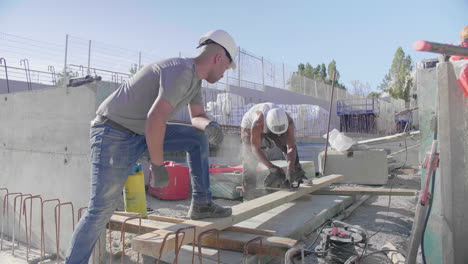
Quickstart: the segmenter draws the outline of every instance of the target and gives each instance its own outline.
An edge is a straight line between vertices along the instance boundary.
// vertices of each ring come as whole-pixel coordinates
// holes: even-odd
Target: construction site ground
[[[311,247],[317,235],[316,231],[329,219],[337,215],[355,202],[361,200],[363,196],[306,195],[300,199],[283,205],[241,223],[237,226],[277,231],[276,236],[293,238],[299,240],[298,247],[315,248],[320,239]],[[369,239],[369,243],[364,255],[381,250],[384,245],[389,242],[399,250],[404,253],[410,235],[416,203],[416,196],[394,196],[382,195],[370,197],[342,221],[348,224],[359,226],[367,232]],[[149,213],[156,215],[179,218],[186,218],[190,203],[190,198],[180,201],[165,201],[148,196],[148,208],[155,209]],[[390,176],[388,184],[384,188],[420,189],[420,176],[418,167],[394,171]],[[0,254],[1,263],[27,263],[25,245],[15,247],[15,257],[11,253],[11,244],[6,243]],[[117,231],[112,231],[112,258],[114,262],[120,262],[122,249],[121,234]],[[221,263],[243,263],[243,254],[237,251],[221,250]],[[136,235],[126,234],[125,245],[125,254],[123,263],[137,263],[138,254],[131,249],[131,238]],[[185,245],[179,256],[179,263],[192,263],[192,249],[191,245]],[[217,251],[213,249],[203,249],[203,263],[217,263]],[[384,257],[386,253],[380,252],[365,257],[361,263],[385,263]],[[284,263],[284,258],[278,257],[262,257],[262,263]],[[304,263],[329,263],[313,255],[305,257]],[[242,202],[220,199],[215,199],[218,204],[225,206],[231,206]],[[162,260],[171,264],[174,258],[174,254],[164,254]],[[39,258],[39,251],[34,249],[30,253],[29,260]],[[257,263],[259,258],[251,254],[248,258],[248,263]],[[54,255],[50,256],[44,263],[56,263]],[[109,252],[109,243],[106,235],[106,251]],[[301,260],[295,259],[289,263],[301,263]],[[364,187],[359,185],[346,184],[345,186]],[[357,248],[358,254],[362,254],[362,250]],[[150,263],[146,257],[143,263]]]

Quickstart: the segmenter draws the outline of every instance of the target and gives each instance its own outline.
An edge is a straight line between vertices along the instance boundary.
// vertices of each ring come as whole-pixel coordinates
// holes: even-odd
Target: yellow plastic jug
[[[144,179],[144,174],[140,164],[136,164],[132,171],[132,175],[129,175],[123,190],[124,196],[124,204],[126,212],[131,212],[140,213],[142,218],[147,218],[147,211],[145,190]]]

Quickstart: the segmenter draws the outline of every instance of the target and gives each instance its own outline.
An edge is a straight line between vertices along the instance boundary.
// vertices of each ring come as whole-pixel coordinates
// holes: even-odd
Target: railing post
[[[70,35],[66,34],[65,52],[64,64],[64,68],[63,70],[65,75],[67,71],[67,64],[68,48],[68,42],[69,36]]]
[[[284,62],[282,65],[283,79],[283,89],[286,89],[285,73],[284,64]]]
[[[238,51],[238,66],[237,64],[238,70],[238,86],[240,89],[241,85],[241,49],[239,45],[238,49],[239,53]]]
[[[263,92],[265,89],[265,87],[264,78],[265,80],[264,75],[264,60],[262,55],[261,59],[262,65],[262,88]]]
[[[89,40],[89,44],[88,57],[88,64],[87,75],[91,74],[90,73],[90,67],[91,51],[91,40]]]
[[[138,69],[137,70],[141,69],[142,65],[141,67],[141,51],[139,52],[139,56]]]

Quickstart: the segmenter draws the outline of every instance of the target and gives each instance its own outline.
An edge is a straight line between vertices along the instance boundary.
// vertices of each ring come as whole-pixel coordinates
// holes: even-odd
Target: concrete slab
[[[387,155],[386,151],[381,150],[352,151],[343,153],[332,150],[327,152],[326,173],[327,175],[332,174],[340,174],[344,176],[342,183],[364,184],[371,185],[382,185],[387,183],[388,179],[388,174]],[[319,153],[319,164],[318,166],[321,173],[323,173],[324,156],[324,152]]]
[[[236,226],[264,229],[277,231],[276,235],[296,239],[302,239],[304,235],[309,234],[330,218],[338,214],[353,203],[354,199],[352,196],[309,195],[307,195],[302,198],[289,203],[284,204],[241,223]],[[239,252],[221,250],[221,263],[243,263],[243,254]],[[203,263],[217,263],[217,250],[206,248],[202,250]],[[180,263],[190,263],[192,256],[192,246],[186,245],[182,247],[178,258]],[[174,253],[163,254],[162,260],[166,262],[172,263],[174,259]],[[257,256],[249,255],[247,258],[247,263],[258,263],[259,260]],[[273,259],[273,257],[263,256],[261,261],[264,263]]]

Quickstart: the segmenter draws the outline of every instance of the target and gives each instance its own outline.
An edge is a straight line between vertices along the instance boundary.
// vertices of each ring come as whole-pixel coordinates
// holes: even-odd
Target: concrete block
[[[387,152],[383,150],[376,150],[356,151],[344,152],[344,153],[331,150],[327,152],[326,173],[327,175],[332,174],[342,174],[344,177],[342,183],[364,184],[373,185],[381,185],[386,184],[388,180]],[[319,171],[323,174],[324,151],[319,154]]]

